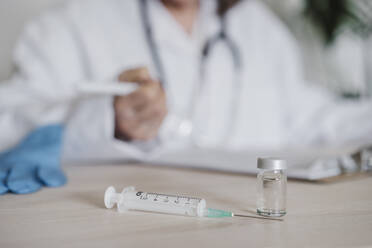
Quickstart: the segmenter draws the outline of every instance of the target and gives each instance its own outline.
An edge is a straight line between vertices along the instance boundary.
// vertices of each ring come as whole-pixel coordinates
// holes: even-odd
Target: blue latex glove
[[[17,146],[4,153],[0,153],[0,194],[4,194],[9,191],[18,194],[25,194],[37,191],[44,185],[50,187],[57,187],[65,184],[67,180],[60,167],[60,161],[63,135],[64,129],[62,125],[57,124],[40,127],[32,132]]]

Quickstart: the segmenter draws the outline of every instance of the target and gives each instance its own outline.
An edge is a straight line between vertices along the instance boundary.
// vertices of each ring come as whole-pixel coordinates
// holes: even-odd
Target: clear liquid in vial
[[[286,215],[286,175],[277,169],[276,171],[268,171],[258,175],[258,187],[257,191],[258,195],[257,206],[257,213],[264,216],[269,216],[280,217]]]

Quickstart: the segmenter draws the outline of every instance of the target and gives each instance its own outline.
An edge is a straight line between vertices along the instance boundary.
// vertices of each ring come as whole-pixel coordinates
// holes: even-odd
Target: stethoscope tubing
[[[234,130],[236,122],[240,97],[238,95],[242,86],[239,79],[241,74],[242,66],[242,61],[240,55],[239,49],[235,42],[229,37],[226,31],[226,20],[225,15],[220,18],[221,29],[218,33],[207,40],[201,52],[200,71],[200,80],[196,87],[193,97],[190,111],[188,112],[186,117],[190,121],[196,110],[196,104],[199,98],[204,84],[206,61],[211,52],[218,42],[224,42],[230,53],[234,65],[233,96],[231,97],[230,108],[229,124],[224,135],[223,134],[222,142],[227,142],[231,134],[231,130]],[[150,20],[148,0],[140,0],[140,12],[144,33],[148,47],[158,78],[164,89],[167,89],[169,86],[166,75],[164,66],[160,55],[159,50],[154,38],[153,31]],[[194,141],[198,146],[202,146],[203,141],[195,141],[196,137],[193,137]]]

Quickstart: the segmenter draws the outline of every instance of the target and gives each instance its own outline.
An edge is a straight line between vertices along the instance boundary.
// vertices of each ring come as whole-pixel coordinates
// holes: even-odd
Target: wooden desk
[[[0,247],[110,247],[114,246],[127,247],[261,247],[309,247],[372,246],[372,177],[365,177],[354,180],[328,184],[318,184],[290,181],[288,187],[288,213],[283,222],[244,218],[218,219],[205,219],[134,212],[122,214],[104,208],[103,195],[107,186],[112,185],[121,190],[124,186],[135,185],[138,189],[168,193],[181,193],[206,198],[209,206],[250,214],[254,212],[255,204],[255,177],[251,176],[149,166],[133,165],[113,165],[109,166],[65,166],[69,179],[68,185],[62,188],[46,189],[32,195],[16,195],[8,194],[0,197]]]

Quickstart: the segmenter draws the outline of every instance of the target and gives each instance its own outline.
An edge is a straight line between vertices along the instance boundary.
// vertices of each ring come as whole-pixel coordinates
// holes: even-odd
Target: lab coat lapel
[[[173,47],[177,49],[191,49],[189,50],[198,49],[201,51],[201,44],[204,44],[207,39],[218,32],[219,28],[218,18],[215,13],[216,11],[216,5],[214,0],[203,0],[201,3],[199,15],[196,21],[191,35],[187,34],[183,28],[175,19],[172,15],[159,0],[149,1],[150,13],[150,18],[154,32],[154,37],[157,43],[166,46],[168,50]],[[172,36],[168,35],[172,33]]]
[[[151,0],[153,1],[149,1],[149,11],[150,21],[152,26],[154,38],[159,47],[167,47],[168,50],[173,48],[178,49],[191,49],[191,38],[187,34],[182,28],[181,26],[175,19],[168,11],[160,1],[156,0]]]

